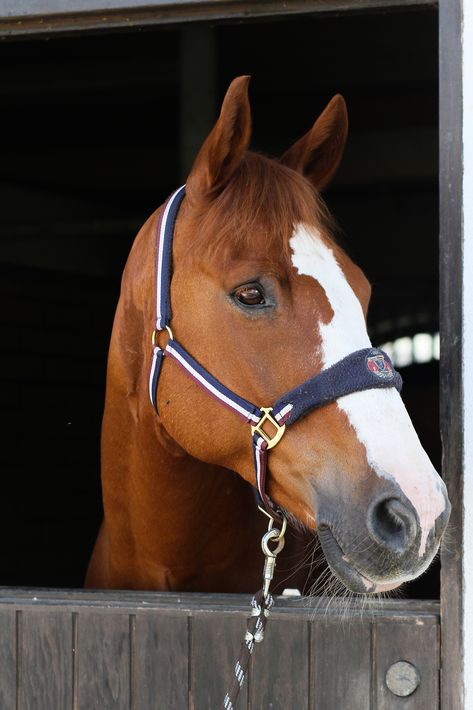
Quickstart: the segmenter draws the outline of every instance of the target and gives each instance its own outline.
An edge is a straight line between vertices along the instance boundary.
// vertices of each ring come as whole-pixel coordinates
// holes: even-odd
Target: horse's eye
[[[238,287],[234,293],[235,297],[241,304],[251,306],[262,305],[266,303],[265,299],[264,294],[260,286],[254,285],[245,285],[245,286]]]

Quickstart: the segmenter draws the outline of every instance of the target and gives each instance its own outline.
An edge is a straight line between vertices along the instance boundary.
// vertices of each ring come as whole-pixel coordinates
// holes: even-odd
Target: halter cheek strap
[[[262,504],[270,516],[278,518],[278,512],[266,492],[266,484],[268,451],[280,441],[286,428],[310,411],[351,393],[368,389],[394,387],[400,392],[402,385],[402,377],[394,368],[387,354],[377,348],[367,348],[352,353],[294,389],[280,397],[272,407],[258,407],[229,389],[205,369],[173,336],[170,326],[172,315],[170,297],[170,289],[172,273],[172,245],[175,223],[180,205],[185,195],[185,185],[171,195],[164,207],[158,225],[156,275],[156,322],[152,337],[153,351],[149,379],[149,396],[157,413],[157,388],[163,357],[170,357],[202,388],[251,426],[256,481],[256,485]],[[169,332],[169,340],[162,349],[158,342],[159,333],[165,329]]]

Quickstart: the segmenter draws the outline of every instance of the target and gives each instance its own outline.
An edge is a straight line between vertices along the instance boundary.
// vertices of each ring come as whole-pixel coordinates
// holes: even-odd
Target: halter
[[[282,438],[287,428],[310,411],[351,393],[368,389],[394,387],[400,392],[402,385],[402,377],[394,368],[387,354],[376,348],[366,348],[354,352],[282,396],[270,407],[259,407],[233,392],[200,365],[174,337],[169,324],[172,318],[170,291],[172,272],[172,244],[175,224],[179,208],[185,195],[185,185],[174,192],[166,202],[158,224],[157,238],[156,285],[156,319],[152,339],[153,350],[149,381],[149,396],[157,413],[157,388],[163,357],[169,356],[208,393],[230,409],[251,427],[257,491],[266,512],[273,518],[280,518],[277,510],[266,492],[267,463],[268,453]],[[160,347],[158,339],[162,330],[167,330],[170,338],[164,347]]]

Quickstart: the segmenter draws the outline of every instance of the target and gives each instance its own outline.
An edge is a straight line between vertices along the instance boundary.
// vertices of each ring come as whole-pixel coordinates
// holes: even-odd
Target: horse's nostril
[[[403,553],[411,546],[415,539],[417,534],[417,520],[414,510],[407,504],[396,498],[387,498],[376,503],[369,512],[368,517],[368,527],[372,535],[376,541],[391,550],[399,553]]]

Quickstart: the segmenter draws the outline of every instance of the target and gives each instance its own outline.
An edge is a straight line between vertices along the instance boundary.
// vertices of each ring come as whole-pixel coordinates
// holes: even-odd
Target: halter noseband
[[[225,386],[197,362],[174,338],[169,324],[172,318],[170,291],[172,272],[172,245],[175,223],[180,205],[185,195],[185,185],[172,194],[165,204],[158,224],[156,276],[156,320],[152,338],[153,352],[149,380],[149,396],[157,413],[157,388],[163,357],[170,356],[207,392],[238,415],[251,426],[257,489],[263,506],[272,518],[279,518],[277,510],[266,492],[267,459],[269,450],[281,440],[286,428],[310,411],[351,393],[368,389],[394,387],[400,392],[402,385],[402,377],[394,368],[387,354],[375,347],[355,351],[322,372],[280,397],[272,407],[259,407],[241,397]],[[169,340],[163,348],[158,343],[159,333],[165,329],[169,332]],[[270,434],[262,428],[266,423],[274,433]]]

